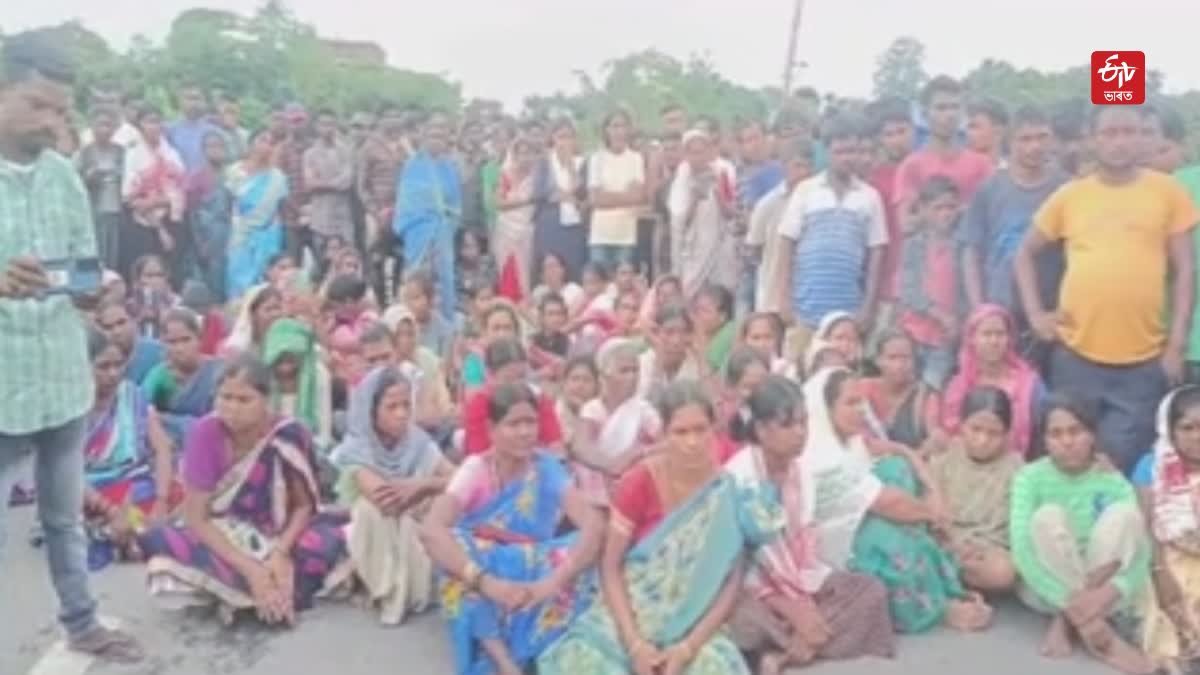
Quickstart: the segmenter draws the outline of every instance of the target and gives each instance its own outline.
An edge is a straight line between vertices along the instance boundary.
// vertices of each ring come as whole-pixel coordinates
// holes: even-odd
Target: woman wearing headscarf
[[[261,354],[263,341],[268,330],[274,322],[283,317],[284,313],[283,298],[281,293],[268,284],[261,284],[249,290],[242,299],[234,325],[221,347],[221,351],[224,356],[233,356],[243,353],[249,353],[257,356]]]
[[[418,540],[418,521],[428,506],[428,499],[442,490],[454,467],[442,456],[435,441],[415,423],[415,384],[397,367],[383,367],[372,370],[351,394],[347,434],[330,456],[340,473],[337,490],[340,503],[352,509],[346,544],[357,575],[366,588],[372,601],[378,605],[382,624],[399,625],[408,611],[421,612],[434,601],[434,566]]]
[[[1016,351],[1017,329],[1011,314],[1000,305],[985,304],[976,308],[968,319],[960,349],[958,372],[947,385],[943,399],[943,425],[949,434],[956,433],[962,420],[961,410],[963,402],[969,392],[981,385],[993,386],[1005,392],[1012,403],[1013,417],[1010,432],[1010,447],[1024,455],[1030,450],[1035,420],[1042,400],[1045,396],[1045,387],[1040,376]]]
[[[1200,387],[1188,386],[1170,392],[1160,404],[1157,416],[1158,438],[1152,450],[1139,464],[1133,481],[1141,487],[1143,507],[1150,525],[1154,554],[1152,577],[1155,592],[1144,622],[1143,646],[1150,659],[1169,673],[1184,672],[1200,653],[1200,608],[1197,603],[1200,598],[1200,510],[1194,497],[1200,486]]]
[[[732,165],[716,156],[711,138],[702,130],[690,130],[682,137],[686,160],[680,166],[673,181],[668,201],[671,218],[671,260],[682,281],[684,297],[690,300],[706,282],[733,288],[737,287],[739,265],[736,238],[733,231],[736,194],[736,179]]]
[[[962,630],[980,630],[989,624],[992,611],[963,587],[954,558],[937,543],[928,528],[940,520],[937,499],[922,468],[899,456],[875,458],[869,450],[863,430],[863,401],[854,374],[844,368],[822,368],[805,383],[804,390],[809,422],[809,435],[801,461],[814,480],[816,499],[814,520],[818,523],[821,558],[834,569],[850,570],[874,576],[887,585],[892,618],[899,633],[923,633],[944,622]]]
[[[272,323],[263,342],[263,360],[272,373],[271,409],[274,414],[293,418],[305,425],[312,435],[318,451],[330,448],[333,438],[332,381],[329,370],[320,358],[315,334],[309,326],[295,319],[284,318]]]

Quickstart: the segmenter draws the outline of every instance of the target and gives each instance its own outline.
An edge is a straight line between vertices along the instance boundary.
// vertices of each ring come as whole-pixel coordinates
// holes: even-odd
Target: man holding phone
[[[83,316],[72,305],[88,304],[91,288],[76,273],[79,261],[96,259],[97,247],[87,192],[70,161],[54,151],[56,135],[71,104],[72,71],[64,54],[52,44],[48,31],[35,31],[7,37],[0,55],[0,219],[0,362],[5,366],[0,382],[0,497],[7,497],[17,469],[31,452],[34,456],[39,518],[43,527],[51,577],[61,605],[60,618],[72,649],[125,664],[142,659],[142,649],[130,635],[99,625],[87,575],[86,542],[82,528],[84,445],[87,414],[93,404],[94,388]],[[5,499],[0,499],[0,554],[3,548]],[[52,261],[73,261],[63,268]]]

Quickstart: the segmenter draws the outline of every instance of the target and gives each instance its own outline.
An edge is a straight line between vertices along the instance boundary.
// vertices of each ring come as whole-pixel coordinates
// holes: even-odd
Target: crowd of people
[[[289,626],[315,602],[357,598],[389,626],[438,605],[446,619],[457,673],[775,673],[824,659],[896,656],[899,636],[936,630],[987,631],[996,599],[1011,594],[1048,621],[1041,654],[1064,657],[1077,645],[1123,673],[1184,672],[1200,653],[1200,350],[1194,268],[1200,165],[1184,167],[1184,124],[1170,107],[1066,104],[1051,111],[972,97],[952,77],[933,77],[916,102],[883,98],[862,110],[826,112],[801,93],[771,119],[728,124],[672,104],[653,122],[616,109],[604,119],[597,147],[584,152],[570,119],[526,119],[396,105],[348,116],[286,103],[257,131],[240,128],[237,101],[182,84],[176,121],[112,88],[92,92],[87,130],[68,129],[72,67],[40,33],[6,38],[0,113],[0,481],[6,493],[32,455],[33,481],[18,481],[11,500],[35,502],[70,646],[119,661],[142,657],[136,639],[98,624],[87,575],[115,563],[145,564],[150,592],[168,608],[208,605],[227,623],[244,613]],[[105,269],[99,288],[63,292],[47,261],[98,259]]]

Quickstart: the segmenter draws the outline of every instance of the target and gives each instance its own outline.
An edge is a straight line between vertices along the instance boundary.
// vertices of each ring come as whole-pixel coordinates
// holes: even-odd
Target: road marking
[[[72,650],[68,648],[65,639],[61,639],[54,643],[28,673],[28,675],[84,675],[95,660],[95,656]],[[121,624],[120,620],[101,616],[99,622],[109,628],[120,628]]]

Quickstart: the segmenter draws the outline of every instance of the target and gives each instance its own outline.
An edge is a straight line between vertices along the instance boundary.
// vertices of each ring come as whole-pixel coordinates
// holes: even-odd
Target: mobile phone
[[[98,258],[74,258],[43,261],[42,265],[50,282],[50,287],[46,290],[46,294],[89,295],[99,292],[102,287],[102,280],[103,268]]]

